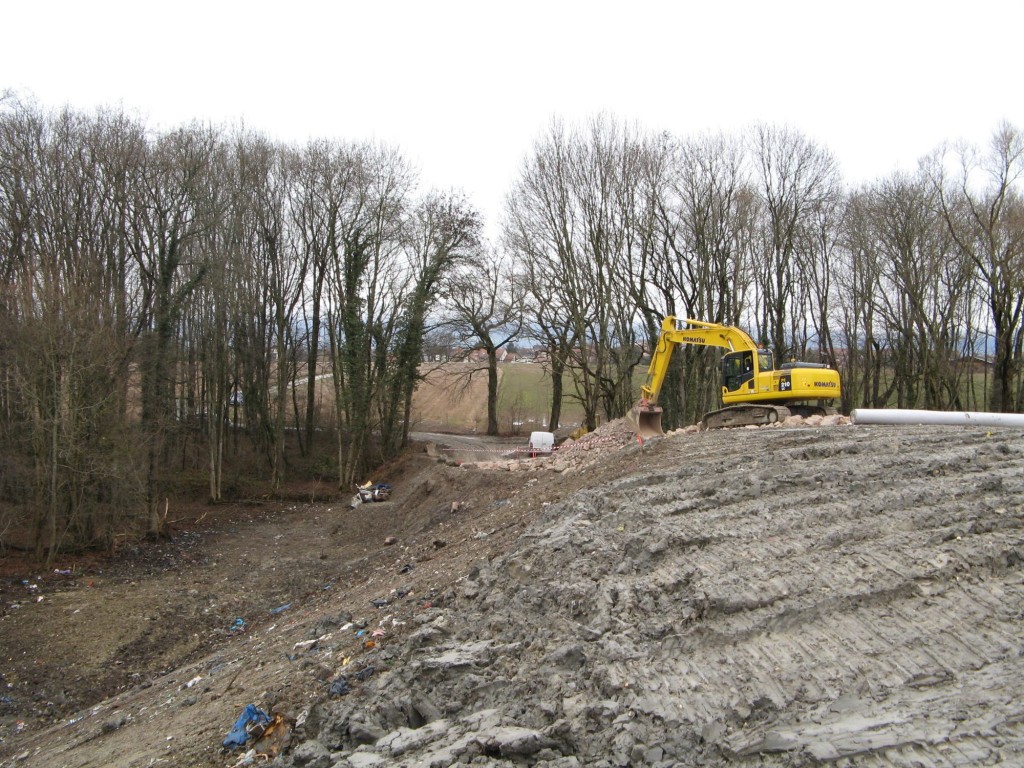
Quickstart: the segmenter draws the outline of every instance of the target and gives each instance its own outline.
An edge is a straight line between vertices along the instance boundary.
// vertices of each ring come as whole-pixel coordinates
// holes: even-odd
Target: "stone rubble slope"
[[[945,427],[784,427],[685,434],[618,449],[613,458],[636,467],[631,476],[585,490],[548,507],[510,553],[474,567],[456,586],[456,598],[421,614],[387,668],[354,695],[321,702],[304,725],[305,741],[274,764],[320,768],[471,765],[518,766],[992,765],[1024,763],[1024,579],[1024,436],[1019,431]]]
[[[510,460],[470,463],[463,466],[489,470],[566,472],[584,469],[625,447],[639,444],[636,433],[626,420],[621,418],[606,423],[576,440],[568,439],[561,443],[552,454],[528,458],[529,454],[524,449],[517,452],[516,458]],[[804,426],[812,427],[846,425],[851,423],[849,418],[841,415],[804,417],[792,415],[783,422],[764,426],[752,426],[741,428],[746,430],[790,428]],[[667,437],[691,434],[701,431],[698,424],[666,432]]]

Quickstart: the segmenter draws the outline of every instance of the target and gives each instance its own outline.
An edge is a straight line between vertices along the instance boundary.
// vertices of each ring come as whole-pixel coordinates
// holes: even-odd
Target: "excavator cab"
[[[745,386],[751,386],[754,379],[754,355],[750,350],[732,352],[724,355],[721,362],[722,376],[722,386],[731,393]]]

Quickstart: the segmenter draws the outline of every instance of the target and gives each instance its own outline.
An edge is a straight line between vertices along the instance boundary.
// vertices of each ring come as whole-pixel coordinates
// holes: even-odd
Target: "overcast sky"
[[[449,0],[227,2],[222,0],[146,2],[24,0],[5,4],[0,16],[5,32],[0,51],[0,86],[33,96],[43,108],[114,106],[139,116],[158,130],[197,120],[226,126],[242,124],[282,141],[302,143],[312,137],[381,141],[397,146],[420,169],[423,187],[462,188],[492,224],[520,163],[554,115],[579,124],[601,111],[654,130],[686,136],[721,130],[738,132],[759,121],[787,124],[834,151],[850,184],[914,168],[917,159],[945,140],[963,139],[983,146],[1002,119],[1024,129],[1020,34],[1024,26],[1024,2],[1005,0],[949,2],[732,0],[728,2],[597,2]]]

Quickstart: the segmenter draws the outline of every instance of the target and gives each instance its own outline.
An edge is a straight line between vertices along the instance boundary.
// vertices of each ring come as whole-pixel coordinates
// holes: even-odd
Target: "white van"
[[[554,445],[554,434],[550,432],[535,431],[531,433],[529,441],[529,450],[531,458],[535,457],[539,454],[549,454],[553,451]]]

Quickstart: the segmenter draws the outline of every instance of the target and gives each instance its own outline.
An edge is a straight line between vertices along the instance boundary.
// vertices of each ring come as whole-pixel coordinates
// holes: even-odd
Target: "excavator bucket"
[[[650,438],[664,436],[661,422],[663,409],[659,406],[638,404],[627,415],[627,420],[631,426],[641,439],[646,440]]]

